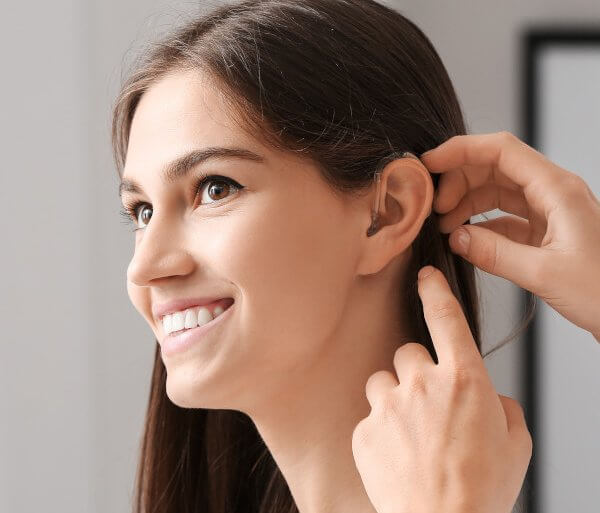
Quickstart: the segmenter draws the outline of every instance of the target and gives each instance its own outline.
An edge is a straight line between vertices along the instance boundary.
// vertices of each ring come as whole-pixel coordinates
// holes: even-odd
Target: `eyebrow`
[[[164,183],[169,184],[183,178],[197,165],[211,160],[235,158],[254,161],[255,162],[264,163],[266,159],[262,156],[244,148],[234,147],[230,148],[226,147],[210,147],[206,148],[193,150],[176,159],[170,163],[166,165],[162,173]],[[143,189],[135,180],[124,179],[120,182],[119,189],[119,197],[122,197],[123,192],[127,192],[143,194]]]

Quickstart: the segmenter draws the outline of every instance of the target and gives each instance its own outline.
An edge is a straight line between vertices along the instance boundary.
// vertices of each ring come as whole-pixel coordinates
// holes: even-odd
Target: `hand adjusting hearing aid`
[[[372,220],[371,226],[367,229],[367,236],[369,237],[376,233],[379,227],[378,224],[381,210],[383,205],[381,203],[383,199],[381,196],[381,174],[384,170],[380,170],[375,173],[374,177],[374,181],[376,185],[376,194],[371,216]],[[417,156],[410,152],[403,152],[399,158],[404,158],[408,157],[416,159],[420,162],[420,160]]]

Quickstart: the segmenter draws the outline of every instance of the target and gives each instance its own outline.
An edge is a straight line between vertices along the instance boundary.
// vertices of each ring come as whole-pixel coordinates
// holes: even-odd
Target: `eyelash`
[[[195,193],[194,198],[200,193],[206,184],[213,182],[223,182],[228,184],[241,191],[244,187],[231,178],[219,175],[200,175],[196,182],[194,189]],[[141,201],[133,201],[130,203],[125,203],[121,209],[119,214],[125,218],[126,225],[136,224],[138,218],[139,208],[151,204]],[[134,232],[144,229],[145,227],[141,228],[132,228]],[[213,203],[216,203],[221,200],[218,200]]]

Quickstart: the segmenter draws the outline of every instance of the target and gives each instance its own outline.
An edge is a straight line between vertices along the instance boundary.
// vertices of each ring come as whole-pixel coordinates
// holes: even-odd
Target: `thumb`
[[[535,281],[543,253],[539,248],[515,242],[505,236],[488,229],[473,225],[463,225],[451,234],[449,241],[452,250],[476,266],[489,273],[505,278],[534,293],[539,286]]]

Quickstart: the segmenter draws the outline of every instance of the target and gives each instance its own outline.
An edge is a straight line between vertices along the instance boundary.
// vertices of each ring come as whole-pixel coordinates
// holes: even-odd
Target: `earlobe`
[[[379,204],[379,211],[377,217],[371,217],[371,225],[367,231],[363,255],[358,270],[359,274],[371,274],[377,272],[384,267],[392,260],[406,252],[416,238],[423,224],[432,211],[433,195],[433,183],[430,173],[419,159],[411,156],[397,159],[389,163],[381,172],[379,187],[379,203],[377,199],[377,182],[374,188],[372,208]]]

